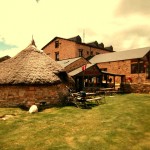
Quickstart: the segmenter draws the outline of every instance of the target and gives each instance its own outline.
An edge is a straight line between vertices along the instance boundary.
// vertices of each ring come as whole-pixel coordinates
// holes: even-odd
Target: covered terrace
[[[112,88],[116,89],[116,77],[120,79],[118,81],[121,83],[117,83],[120,85],[125,82],[125,75],[115,74],[107,72],[101,71],[96,64],[87,64],[85,70],[82,70],[82,67],[78,68],[77,69],[70,72],[69,71],[69,75],[73,77],[75,81],[76,92],[77,91],[83,91],[81,90],[90,91],[95,91],[100,89],[101,88]]]

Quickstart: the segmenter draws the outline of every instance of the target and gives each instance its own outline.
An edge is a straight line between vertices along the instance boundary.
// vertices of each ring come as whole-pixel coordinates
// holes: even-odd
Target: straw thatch
[[[7,56],[2,57],[0,58],[0,62],[4,61],[11,58],[11,57],[7,55]]]
[[[63,68],[47,55],[36,48],[34,40],[32,40],[31,44],[14,57],[11,58],[5,61],[0,63],[0,83],[1,85],[8,84],[14,84],[12,85],[21,84],[51,84],[60,83],[62,82],[59,76],[59,73],[64,71]]]

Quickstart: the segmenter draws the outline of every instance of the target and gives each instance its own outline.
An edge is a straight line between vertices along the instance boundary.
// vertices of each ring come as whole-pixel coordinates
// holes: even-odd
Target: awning
[[[121,74],[110,73],[105,71],[101,71],[102,75],[103,74],[114,76],[126,76]]]

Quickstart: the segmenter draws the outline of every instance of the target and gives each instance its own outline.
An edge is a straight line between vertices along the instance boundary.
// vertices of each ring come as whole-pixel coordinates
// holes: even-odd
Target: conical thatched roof
[[[16,56],[9,59],[5,61],[0,63],[0,84],[53,84],[61,82],[61,80],[58,76],[59,73],[63,71],[64,71],[63,68],[47,55],[36,48],[34,40],[32,40],[31,44],[26,48],[16,55]]]

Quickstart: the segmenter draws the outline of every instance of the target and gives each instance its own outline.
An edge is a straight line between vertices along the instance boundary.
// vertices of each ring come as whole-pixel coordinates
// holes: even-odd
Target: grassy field
[[[46,150],[150,150],[150,95],[142,94],[129,94],[125,95],[117,95],[113,97],[106,97],[106,104],[102,104],[98,106],[94,106],[90,109],[83,109],[77,108],[73,106],[57,107],[50,108],[36,114],[30,114],[26,111],[20,109],[14,108],[0,108],[0,116],[7,114],[14,114],[10,119],[4,120],[0,119],[0,149],[3,150]]]

